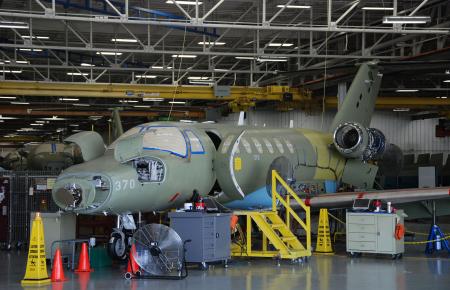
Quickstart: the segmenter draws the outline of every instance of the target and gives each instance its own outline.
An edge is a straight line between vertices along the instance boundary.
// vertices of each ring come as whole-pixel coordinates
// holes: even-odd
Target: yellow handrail
[[[306,250],[311,250],[311,226],[310,211],[310,207],[306,205],[290,187],[276,171],[277,170],[272,170],[272,211],[277,211],[277,200],[279,200],[280,204],[285,207],[287,216],[285,220],[290,221],[289,215],[291,215],[301,226],[305,231],[306,233]],[[297,214],[292,208],[290,204],[290,198],[288,197],[293,197],[300,206],[305,212],[306,221],[304,222]],[[287,192],[286,201],[277,191],[277,183],[280,183]]]

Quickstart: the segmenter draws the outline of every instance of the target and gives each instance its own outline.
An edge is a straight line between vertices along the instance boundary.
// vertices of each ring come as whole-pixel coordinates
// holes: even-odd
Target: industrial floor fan
[[[185,259],[185,246],[179,235],[171,228],[167,226],[159,224],[147,224],[136,231],[133,236],[133,243],[135,244],[136,252],[134,256],[136,262],[140,268],[140,274],[135,278],[158,279],[182,279],[186,278],[188,274]]]

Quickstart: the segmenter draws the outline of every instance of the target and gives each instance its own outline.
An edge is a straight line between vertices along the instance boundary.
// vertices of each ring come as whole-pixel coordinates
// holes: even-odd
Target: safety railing
[[[277,211],[277,207],[278,201],[286,210],[286,223],[288,227],[290,227],[291,217],[303,228],[306,234],[306,250],[311,250],[311,228],[310,207],[306,205],[283,179],[277,172],[276,170],[272,170],[272,211]],[[305,214],[305,221],[303,221],[291,206],[291,197],[299,204],[300,208],[304,210]],[[286,191],[285,197],[277,191],[277,184],[280,184]]]

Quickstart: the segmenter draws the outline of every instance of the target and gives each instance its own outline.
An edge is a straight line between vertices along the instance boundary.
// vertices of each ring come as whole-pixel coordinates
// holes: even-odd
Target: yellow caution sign
[[[315,252],[320,253],[333,253],[331,242],[329,223],[328,216],[328,210],[326,209],[320,209],[319,220],[317,239],[317,242]]]
[[[36,213],[35,219],[33,220],[29,248],[26,270],[25,276],[21,283],[23,286],[30,285],[37,285],[37,286],[49,284],[51,281],[49,278],[47,271],[46,262],[45,247],[44,230],[42,220],[40,216],[40,213]]]

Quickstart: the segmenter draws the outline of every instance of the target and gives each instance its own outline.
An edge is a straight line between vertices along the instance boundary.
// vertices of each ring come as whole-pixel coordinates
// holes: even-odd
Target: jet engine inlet
[[[379,158],[383,153],[385,149],[385,142],[386,142],[384,134],[380,130],[373,128],[366,128],[360,124],[356,123],[348,122],[338,126],[335,130],[333,136],[333,142],[337,150],[346,158],[360,158],[365,161]]]

